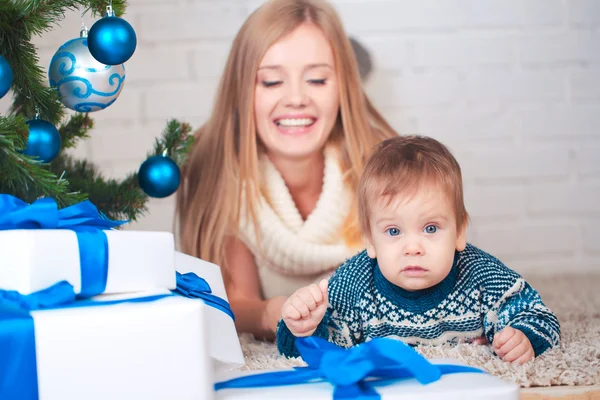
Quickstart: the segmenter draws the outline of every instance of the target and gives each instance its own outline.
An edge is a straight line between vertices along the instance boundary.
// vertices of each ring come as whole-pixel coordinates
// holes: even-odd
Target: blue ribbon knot
[[[291,371],[278,371],[242,377],[216,383],[215,390],[231,388],[259,388],[273,386],[293,385],[328,381],[334,386],[333,399],[350,399],[372,400],[381,398],[374,388],[380,385],[403,379],[416,379],[421,385],[437,381],[443,374],[464,373],[484,373],[479,369],[467,366],[436,364],[432,364],[408,345],[400,341],[387,338],[376,338],[368,342],[346,349],[317,337],[296,338],[296,345],[300,354],[308,366],[298,367]]]
[[[81,290],[77,297],[88,298],[103,293],[106,287],[108,271],[108,241],[103,230],[113,228],[123,224],[128,221],[113,221],[100,214],[95,206],[88,200],[59,210],[55,200],[51,198],[41,198],[30,204],[10,195],[0,194],[0,230],[29,229],[66,229],[74,231],[78,241],[81,275]]]
[[[128,221],[113,221],[102,215],[92,203],[87,200],[72,206],[59,210],[54,199],[48,198],[37,199],[34,203],[29,204],[11,195],[0,194],[0,230],[25,229],[66,229],[73,230],[76,234],[79,247],[81,278],[81,290],[77,298],[89,298],[103,293],[106,287],[108,272],[108,242],[103,229],[110,229],[126,223]],[[222,311],[234,319],[233,313],[228,302],[213,294],[209,285],[205,280],[192,273],[181,274],[177,272],[177,286],[174,292],[185,297],[202,299],[206,304]]]
[[[233,314],[227,302],[213,294],[209,285],[205,280],[192,273],[182,275],[177,272],[177,289],[171,293],[129,299],[97,302],[87,298],[104,293],[108,272],[108,242],[103,229],[111,229],[127,221],[113,221],[102,215],[92,203],[87,201],[59,210],[55,201],[49,198],[39,199],[30,205],[11,195],[0,194],[0,230],[25,229],[69,229],[76,233],[79,247],[81,276],[81,292],[76,296],[72,285],[66,281],[61,281],[43,290],[27,295],[11,290],[0,290],[0,400],[38,400],[38,392],[34,321],[30,311],[48,309],[105,306],[126,302],[136,303],[153,301],[176,294],[191,298],[199,298],[209,305],[223,311],[233,318]]]
[[[188,273],[182,274],[177,271],[177,284],[174,292],[185,297],[202,299],[205,303],[223,312],[228,315],[234,320],[236,320],[228,302],[221,298],[213,294],[209,284],[202,278],[193,273]]]
[[[29,204],[11,195],[4,194],[0,194],[0,230],[19,229],[70,229],[78,227],[94,227],[98,229],[109,229],[126,223],[128,221],[113,221],[100,214],[95,206],[88,200],[79,203],[59,210],[55,200],[51,198],[42,198],[37,200],[33,203]]]

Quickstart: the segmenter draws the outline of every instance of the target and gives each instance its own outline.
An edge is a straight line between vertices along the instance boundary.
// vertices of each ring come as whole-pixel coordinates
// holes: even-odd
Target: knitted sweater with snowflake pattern
[[[456,252],[453,266],[449,274],[443,281],[431,288],[413,292],[407,291],[389,282],[382,274],[375,259],[371,259],[364,251],[349,259],[336,271],[329,281],[329,305],[325,315],[314,334],[341,346],[348,347],[379,337],[394,337],[412,345],[423,344],[459,343],[485,335],[491,344],[495,334],[507,326],[521,330],[529,339],[537,356],[560,342],[560,327],[557,318],[544,304],[540,296],[525,280],[494,257],[472,245],[468,244],[464,251]],[[295,343],[295,337],[281,319],[277,331],[277,347],[282,354],[291,357],[299,356]]]

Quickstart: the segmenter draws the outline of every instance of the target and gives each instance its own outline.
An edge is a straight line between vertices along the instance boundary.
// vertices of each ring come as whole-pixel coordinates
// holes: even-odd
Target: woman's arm
[[[235,315],[235,324],[238,332],[248,332],[260,339],[274,340],[278,322],[281,318],[281,309],[287,297],[279,296],[263,301],[257,267],[252,254],[245,244],[237,238],[230,238],[226,245],[226,254],[228,269],[224,276],[226,292],[232,309]]]

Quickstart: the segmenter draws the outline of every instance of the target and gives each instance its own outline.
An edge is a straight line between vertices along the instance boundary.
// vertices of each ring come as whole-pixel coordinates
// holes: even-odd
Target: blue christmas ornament
[[[0,98],[4,97],[4,96],[9,90],[12,84],[13,78],[13,74],[12,69],[10,65],[6,59],[0,54]]]
[[[82,31],[83,37],[70,40],[61,46],[54,55],[49,65],[49,78],[50,86],[58,89],[60,101],[68,108],[78,112],[92,112],[105,109],[116,101],[124,85],[125,77],[125,68],[123,64],[111,66],[100,63],[90,54],[86,32]]]
[[[137,42],[135,31],[131,25],[125,20],[115,16],[111,7],[107,7],[107,13],[105,17],[95,22],[89,30],[88,39],[89,50],[93,57],[100,62],[109,65],[117,65],[126,62],[133,54],[136,48]]]
[[[23,154],[30,156],[37,156],[39,160],[45,163],[49,163],[59,154],[61,146],[61,137],[54,125],[47,121],[40,119],[35,119],[27,121],[29,127],[29,134],[26,148]]]
[[[173,160],[166,156],[152,156],[142,163],[138,172],[138,181],[139,185],[146,194],[151,197],[160,198],[168,197],[176,191],[180,183],[180,171],[178,166]]]

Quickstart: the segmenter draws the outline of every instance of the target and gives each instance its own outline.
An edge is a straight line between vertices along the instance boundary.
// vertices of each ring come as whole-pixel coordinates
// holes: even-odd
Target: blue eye
[[[390,228],[386,230],[386,233],[391,236],[397,236],[401,234],[401,231],[397,228]]]
[[[430,234],[436,233],[438,229],[437,226],[433,225],[429,225],[424,228],[424,232]]]

